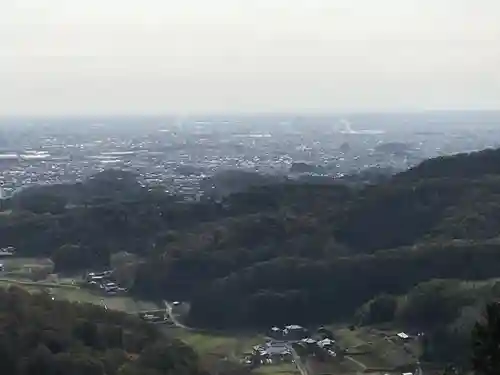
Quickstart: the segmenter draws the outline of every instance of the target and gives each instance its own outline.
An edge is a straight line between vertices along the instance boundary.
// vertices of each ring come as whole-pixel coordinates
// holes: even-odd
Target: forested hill
[[[47,294],[30,294],[20,289],[12,288],[8,290],[0,289],[0,373],[7,375],[32,375],[36,374],[66,375],[70,374],[95,375],[157,375],[164,374],[201,375],[197,356],[191,349],[180,342],[163,337],[155,327],[129,315],[122,313],[107,311],[100,307],[92,305],[74,304],[63,301],[55,301]]]
[[[433,178],[464,178],[468,179],[481,178],[487,175],[491,174],[495,175],[500,173],[500,154],[498,149],[488,149],[471,153],[464,153],[451,156],[445,156],[434,159],[430,159],[411,169],[396,176],[396,179],[407,180],[417,180]]]
[[[74,272],[87,268],[108,267],[112,253],[126,251],[138,255],[137,265],[130,276],[133,293],[149,298],[168,298],[191,301],[190,324],[210,326],[264,326],[286,323],[321,323],[352,318],[362,305],[380,295],[404,296],[417,284],[437,279],[490,280],[500,276],[500,149],[433,159],[377,185],[364,186],[296,184],[291,182],[260,187],[232,195],[220,201],[206,200],[192,204],[161,192],[140,188],[132,176],[116,172],[106,172],[80,185],[27,190],[6,204],[9,214],[0,216],[0,245],[17,247],[21,254],[51,256],[60,272]],[[459,301],[458,315],[465,303]],[[467,299],[467,306],[478,302]]]

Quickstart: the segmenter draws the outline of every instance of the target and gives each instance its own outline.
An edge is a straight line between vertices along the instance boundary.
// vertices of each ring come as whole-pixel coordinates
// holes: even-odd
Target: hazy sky
[[[337,111],[451,109],[500,109],[500,0],[96,0],[0,0],[0,114],[89,114],[223,112],[322,112]]]

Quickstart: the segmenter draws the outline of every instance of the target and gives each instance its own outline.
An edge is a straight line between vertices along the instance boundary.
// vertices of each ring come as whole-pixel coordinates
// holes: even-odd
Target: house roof
[[[285,327],[286,329],[291,330],[300,330],[305,329],[302,326],[298,325],[289,325]]]
[[[408,339],[409,337],[406,333],[402,332],[401,332],[397,334],[397,336],[403,339]]]
[[[334,344],[335,341],[334,341],[330,339],[325,339],[318,342],[319,347],[320,346],[325,346]]]
[[[291,353],[290,349],[286,346],[280,346],[282,345],[278,346],[269,346],[262,350],[261,353],[265,355],[282,355],[289,354]]]
[[[312,344],[316,343],[316,340],[315,340],[311,338],[304,338],[306,339],[302,339],[301,341],[308,344]]]

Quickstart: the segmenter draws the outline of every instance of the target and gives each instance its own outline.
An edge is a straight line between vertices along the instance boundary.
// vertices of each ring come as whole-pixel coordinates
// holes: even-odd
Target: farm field
[[[38,292],[42,291],[50,293],[56,299],[62,299],[75,302],[90,303],[103,306],[109,309],[122,311],[133,314],[147,310],[154,310],[163,308],[155,303],[146,301],[139,301],[127,296],[108,296],[84,288],[80,288],[79,283],[79,277],[71,278],[60,278],[56,275],[50,274],[47,278],[37,281],[33,281],[30,277],[34,270],[46,268],[51,272],[53,267],[51,261],[47,259],[27,258],[5,258],[0,261],[4,267],[4,271],[0,273],[0,287],[18,286],[31,292]]]
[[[242,334],[241,336],[235,335],[226,335],[215,333],[196,332],[173,327],[168,329],[171,334],[191,346],[201,355],[212,355],[220,357],[229,357],[233,358],[240,357],[243,353],[251,351],[254,345],[264,343],[264,337],[259,335],[251,336]]]
[[[389,373],[397,367],[415,363],[418,356],[418,345],[414,342],[403,343],[396,335],[397,331],[388,331],[367,327],[351,329],[341,326],[331,327],[339,347],[348,350],[344,358],[325,362],[321,362],[311,355],[306,361],[309,375],[338,374],[346,374],[360,372],[375,373],[380,371]],[[53,266],[50,260],[29,258],[5,258],[0,261],[3,265],[3,270],[0,274],[0,288],[15,285],[34,293],[42,291],[50,294],[56,299],[95,304],[111,310],[117,310],[132,314],[150,310],[161,310],[165,308],[163,304],[159,306],[153,302],[135,300],[128,296],[109,296],[100,292],[81,287],[81,277],[60,277],[52,273]],[[208,368],[216,368],[224,363],[240,363],[245,354],[251,352],[254,346],[265,342],[265,336],[251,333],[227,332],[212,332],[162,325],[161,329],[168,334],[181,340],[194,349],[206,363]],[[268,375],[298,375],[299,371],[294,363],[266,364],[253,370],[253,374]],[[46,276],[38,281],[31,276],[41,270],[46,270]]]
[[[32,293],[44,291],[50,293],[54,298],[83,303],[89,303],[103,306],[109,309],[121,311],[133,314],[143,311],[161,309],[158,305],[152,302],[136,300],[130,297],[120,296],[104,296],[75,286],[67,285],[19,281],[10,279],[0,279],[0,287],[18,286]]]
[[[311,375],[330,374],[354,374],[364,371],[364,367],[361,367],[357,364],[347,359],[334,360],[326,362],[316,360],[315,358],[309,358],[307,361],[307,366]]]
[[[381,369],[387,372],[398,367],[416,363],[418,359],[419,347],[418,343],[414,341],[405,343],[398,339],[395,331],[382,331],[374,328],[365,327],[352,330],[345,328],[334,330],[340,347],[349,349],[345,356],[353,364],[366,371]]]
[[[260,366],[252,371],[253,374],[264,375],[301,375],[294,363],[280,363],[282,364]]]

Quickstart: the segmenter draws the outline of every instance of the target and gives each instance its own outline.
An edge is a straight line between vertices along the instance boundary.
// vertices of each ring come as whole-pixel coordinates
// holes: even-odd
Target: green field
[[[275,374],[280,375],[299,375],[300,373],[294,363],[282,363],[274,365],[264,365],[257,368],[252,371],[252,373],[262,375],[271,375]]]
[[[309,370],[310,375],[340,374],[351,374],[364,373],[365,367],[359,365],[353,362],[346,358],[342,359],[336,359],[329,361],[320,361],[313,357],[307,358],[307,366]]]
[[[53,264],[51,260],[47,258],[36,258],[14,257],[5,257],[0,259],[0,263],[4,265],[6,271],[17,271],[32,268],[49,267],[53,268]]]
[[[59,278],[58,275],[50,274],[47,279],[39,281],[34,281],[30,280],[30,274],[35,270],[42,268],[48,268],[52,271],[53,265],[49,258],[24,258],[14,257],[0,260],[0,263],[4,264],[5,272],[0,273],[0,287],[17,286],[32,292],[37,292],[44,291],[50,293],[54,298],[67,300],[75,302],[90,303],[103,306],[113,310],[123,311],[129,313],[135,313],[146,310],[153,310],[163,308],[152,302],[139,301],[127,296],[106,296],[90,290],[79,287],[80,277],[70,278]]]
[[[12,280],[0,279],[0,287],[18,286],[32,293],[44,291],[49,293],[57,299],[66,300],[74,302],[89,303],[103,306],[112,310],[116,310],[134,314],[146,310],[155,310],[160,308],[157,304],[147,301],[142,301],[136,300],[130,297],[122,296],[104,296],[76,286],[45,283],[27,282]]]
[[[205,333],[190,331],[176,328],[172,328],[168,330],[174,336],[191,346],[201,355],[213,355],[222,357],[235,358],[240,357],[243,353],[250,352],[255,345],[260,344],[264,342],[264,337],[257,335],[252,336],[248,335],[228,335]]]
[[[107,309],[122,311],[134,314],[146,310],[154,310],[159,308],[156,303],[144,301],[139,301],[127,296],[106,296],[83,289],[50,288],[49,292],[57,299],[62,299],[74,302],[89,303],[103,306],[109,308]]]
[[[377,369],[381,368],[389,370],[398,366],[414,363],[417,361],[418,351],[418,343],[414,342],[404,343],[396,337],[396,331],[382,331],[374,328],[362,327],[352,331],[346,328],[334,330],[340,347],[349,349],[347,355],[353,363],[360,363],[368,369]]]

